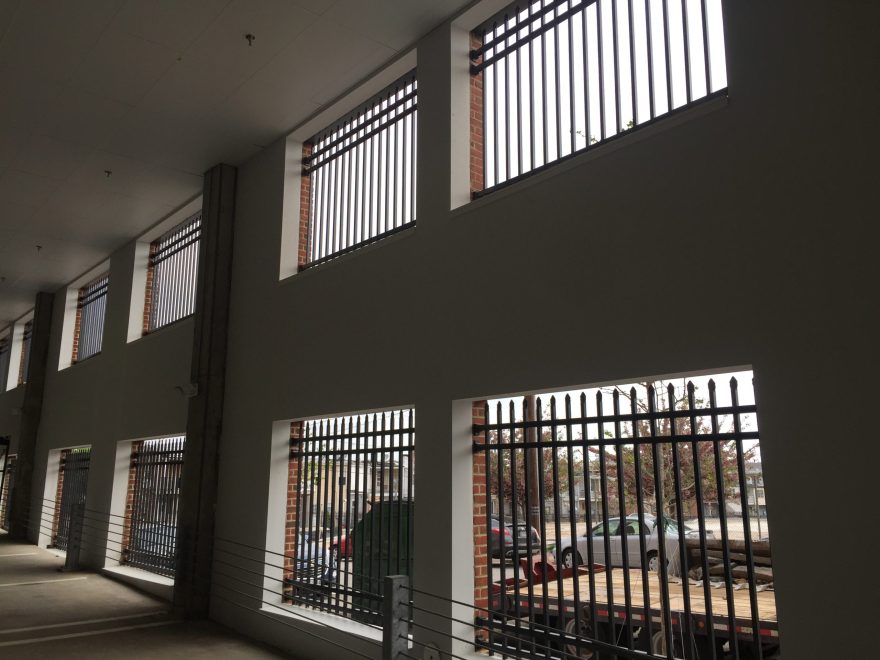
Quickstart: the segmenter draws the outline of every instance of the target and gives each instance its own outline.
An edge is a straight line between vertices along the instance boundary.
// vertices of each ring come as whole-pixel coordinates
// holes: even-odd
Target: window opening
[[[752,507],[745,486],[760,469],[760,444],[750,372],[689,380],[668,380],[482,402],[474,411],[475,520],[486,527],[475,526],[475,599],[490,608],[485,620],[490,641],[477,642],[505,655],[555,643],[563,633],[565,650],[576,657],[595,657],[596,641],[621,649],[664,655],[671,648],[676,658],[778,657],[779,643],[768,522]]]
[[[414,224],[416,209],[417,83],[416,72],[412,71],[381,92],[375,98],[314,136],[304,146],[299,266],[302,270],[386,237]]]
[[[71,527],[75,523],[76,507],[85,503],[90,462],[90,448],[78,448],[76,449],[66,449],[61,452],[55,501],[52,546],[67,551]],[[80,510],[79,515],[84,515]]]
[[[175,573],[177,520],[178,515],[181,471],[183,463],[185,440],[183,435],[155,440],[147,440],[133,445],[129,483],[128,505],[130,511],[123,533],[123,563],[168,577],[173,577]]]
[[[107,295],[109,283],[109,272],[83,287],[79,289],[74,334],[72,361],[75,362],[84,360],[101,352],[102,347]]]
[[[25,323],[22,336],[20,366],[17,384],[21,385],[25,384],[28,378],[28,374],[30,359],[32,335],[33,333],[33,322],[32,320]]]
[[[499,186],[704,99],[726,93],[727,82],[720,0],[690,0],[679,3],[668,0],[541,0],[513,5],[490,19],[472,33],[471,70],[476,82],[472,86],[473,119],[484,129],[470,132],[481,152],[472,161],[472,183],[483,183],[474,190],[475,196]]]
[[[162,236],[151,244],[147,277],[147,289],[145,305],[145,332],[151,332],[193,314],[195,310],[197,279],[202,212],[200,210],[182,223]]]
[[[383,580],[386,575],[412,575],[413,547],[413,488],[415,436],[414,411],[410,409],[297,422],[292,423],[285,570],[285,596],[290,602],[337,614],[370,624],[381,624]]]

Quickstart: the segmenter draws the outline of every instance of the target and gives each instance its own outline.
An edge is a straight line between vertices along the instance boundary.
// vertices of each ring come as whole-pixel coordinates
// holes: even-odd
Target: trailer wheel
[[[566,633],[570,635],[575,635],[588,638],[592,637],[593,631],[586,611],[579,620],[572,618],[567,621],[564,628]],[[566,644],[563,649],[568,656],[579,658],[584,660],[594,658],[595,654],[593,650],[583,647],[579,647],[575,644]]]

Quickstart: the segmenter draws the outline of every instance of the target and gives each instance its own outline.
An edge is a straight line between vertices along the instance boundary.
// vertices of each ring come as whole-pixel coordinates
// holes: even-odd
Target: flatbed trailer
[[[510,636],[538,639],[540,645],[562,648],[575,657],[592,658],[627,658],[631,654],[600,651],[597,656],[582,646],[566,642],[565,636],[575,634],[625,648],[629,646],[631,630],[633,649],[656,654],[663,634],[663,600],[659,573],[639,570],[610,569],[598,565],[591,571],[582,566],[576,579],[568,569],[559,580],[551,566],[546,581],[539,570],[530,580],[507,578],[503,590],[500,583],[494,583],[491,606],[496,613],[504,613],[495,620],[501,627],[491,629],[495,639],[509,642]],[[706,608],[703,584],[689,583],[690,623],[686,622],[685,592],[680,580],[670,579],[667,584],[668,616],[673,641],[675,658],[713,658],[709,629],[711,625],[715,641],[715,658],[755,658],[751,596],[748,588],[732,589],[733,607],[728,611],[728,587],[710,587],[710,607]],[[762,657],[768,659],[778,657],[778,632],[775,597],[771,589],[756,592],[758,630]],[[625,585],[628,576],[630,598],[627,604]],[[735,642],[730,633],[731,616],[735,632]],[[646,604],[644,579],[648,582],[648,598]]]

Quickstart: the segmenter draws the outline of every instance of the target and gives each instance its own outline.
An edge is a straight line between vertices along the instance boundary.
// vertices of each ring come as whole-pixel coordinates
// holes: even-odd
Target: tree
[[[590,452],[598,458],[604,449],[606,479],[616,482],[620,475],[623,480],[626,513],[636,513],[639,496],[639,476],[641,480],[641,499],[647,511],[656,513],[657,487],[657,473],[660,475],[659,489],[664,513],[673,517],[695,515],[699,488],[702,502],[717,502],[721,507],[734,496],[739,485],[737,446],[734,440],[713,440],[712,429],[705,416],[695,415],[694,429],[689,417],[672,418],[661,414],[654,422],[645,418],[635,423],[635,432],[613,447],[591,447]],[[628,393],[616,387],[605,392],[619,398],[627,412],[648,413],[652,409],[648,399],[652,394],[656,397],[653,411],[688,410],[692,398],[695,409],[703,408],[706,401],[695,397],[692,383],[680,389],[665,381],[643,383],[648,397],[638,398],[634,387]],[[675,441],[634,445],[633,438],[669,437],[675,435]],[[757,446],[743,449],[743,460],[748,461],[756,454]],[[716,451],[723,485],[723,492],[719,492],[716,464]],[[677,490],[681,494],[682,512],[677,511]],[[612,433],[606,430],[606,437],[614,439]],[[655,458],[660,468],[655,470]]]

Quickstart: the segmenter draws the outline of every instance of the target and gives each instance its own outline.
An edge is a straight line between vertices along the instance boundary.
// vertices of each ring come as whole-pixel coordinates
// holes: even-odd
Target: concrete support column
[[[54,294],[39,292],[36,298],[30,347],[30,354],[23,398],[15,479],[10,497],[10,538],[24,540],[28,538],[30,528],[32,540],[36,540],[39,530],[39,514],[42,502],[38,500],[32,502],[32,493],[36,446],[42,411],[54,302]],[[28,522],[32,510],[34,514],[34,522]]]
[[[414,572],[412,584],[414,588],[431,594],[414,593],[415,606],[436,613],[431,615],[419,610],[414,611],[415,623],[412,632],[417,643],[415,649],[420,656],[424,645],[432,645],[445,652],[460,655],[473,650],[474,629],[470,626],[450,620],[473,621],[473,607],[452,604],[452,600],[472,604],[474,593],[473,537],[472,408],[471,401],[429,400],[416,404],[417,443],[414,491],[416,495]]]
[[[185,616],[199,618],[208,615],[218,473],[218,457],[223,407],[227,349],[229,296],[231,281],[234,215],[237,169],[220,163],[205,174],[196,308],[195,312],[191,380],[197,389],[189,402],[184,463],[182,472],[178,529],[178,555],[174,599],[175,607]]]

